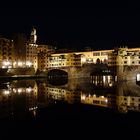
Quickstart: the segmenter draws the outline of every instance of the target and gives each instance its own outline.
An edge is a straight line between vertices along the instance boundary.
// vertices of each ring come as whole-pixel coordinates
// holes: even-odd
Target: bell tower
[[[36,44],[37,38],[36,31],[37,30],[33,27],[31,31],[30,40],[30,44]]]
[[[37,40],[36,29],[33,27],[31,30],[30,38],[26,48],[26,67],[30,68],[34,68],[34,69],[36,73],[37,67],[38,69],[38,64],[37,60],[38,62],[37,57],[37,47],[38,45],[36,43]]]

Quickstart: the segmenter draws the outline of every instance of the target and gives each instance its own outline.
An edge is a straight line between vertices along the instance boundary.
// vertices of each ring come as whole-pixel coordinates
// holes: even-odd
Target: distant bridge
[[[114,70],[109,70],[107,65],[105,64],[88,64],[84,65],[80,67],[72,66],[74,67],[58,67],[50,68],[48,69],[48,73],[49,77],[51,75],[68,75],[69,78],[75,78],[90,77],[92,75],[97,74],[95,75],[103,74],[107,75],[107,74],[111,75],[115,75],[115,74]]]
[[[59,75],[59,73],[63,75],[67,74],[68,78],[80,78],[89,77],[95,75],[106,75],[117,76],[117,81],[123,81],[132,80],[136,80],[137,76],[140,72],[140,66],[125,66],[121,65],[113,66],[109,66],[105,64],[86,64],[80,67],[72,66],[74,67],[58,67],[50,68],[48,69],[48,73],[53,75],[55,71],[56,74],[56,70],[58,75]],[[61,72],[63,71],[64,73]]]

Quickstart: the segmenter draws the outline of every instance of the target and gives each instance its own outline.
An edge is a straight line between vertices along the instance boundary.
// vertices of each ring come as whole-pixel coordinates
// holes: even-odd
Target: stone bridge
[[[136,65],[132,66],[117,66],[116,69],[116,74],[117,76],[119,81],[123,81],[136,80],[137,75],[140,74],[140,66]]]
[[[67,74],[67,75],[69,79],[74,78],[87,78],[91,76],[92,75],[108,75],[117,76],[117,80],[120,81],[136,80],[137,74],[140,74],[140,66],[116,66],[110,67],[112,66],[108,66],[105,64],[86,64],[80,67],[66,67],[54,68],[48,69],[48,73],[52,73],[53,76],[53,70],[58,71],[58,74],[60,71],[60,75]],[[63,71],[64,73],[61,72]]]
[[[103,70],[104,71],[107,71],[108,69],[107,65],[103,64],[88,64],[84,65],[80,67],[66,67],[54,68],[48,69],[48,71],[49,75],[52,71],[52,75],[54,71],[58,71],[59,74],[59,71],[63,71],[65,75],[65,71],[68,75],[69,80],[71,78],[80,78],[89,77],[93,74],[101,74]]]

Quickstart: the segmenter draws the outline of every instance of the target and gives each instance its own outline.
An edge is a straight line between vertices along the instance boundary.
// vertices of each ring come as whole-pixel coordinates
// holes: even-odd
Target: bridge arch
[[[62,77],[68,77],[68,73],[66,71],[59,69],[52,69],[48,71],[48,77],[59,77],[57,78]]]
[[[53,69],[48,72],[48,77],[47,78],[48,82],[52,85],[63,85],[67,83],[68,81],[68,73],[65,71],[58,69]]]

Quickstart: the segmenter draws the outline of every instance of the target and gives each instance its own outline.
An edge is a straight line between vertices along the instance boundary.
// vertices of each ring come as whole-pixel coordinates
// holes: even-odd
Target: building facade
[[[48,57],[47,63],[48,63],[47,67],[49,68],[53,68],[68,67],[81,67],[81,54],[71,53],[62,54],[64,53],[60,54],[52,54],[52,55]]]
[[[119,70],[118,68],[119,73],[123,73],[125,65],[126,66],[140,66],[140,48],[129,48],[126,46],[124,46],[110,50],[98,50],[100,51],[89,50],[84,52],[80,52],[56,53],[54,48],[52,46],[46,45],[37,44],[37,36],[36,29],[32,28],[30,36],[30,40],[29,38],[28,42],[24,34],[19,34],[15,37],[14,41],[4,38],[0,38],[0,68],[6,69],[7,68],[31,68],[35,70],[35,71],[39,70],[40,71],[45,71],[49,69],[63,68],[74,67],[81,67],[87,64],[104,64],[108,66],[109,67],[114,67],[119,66]]]
[[[4,38],[0,38],[0,68],[13,68],[14,66],[14,59],[15,61],[14,54],[14,47],[13,40],[11,40]]]
[[[122,47],[112,50],[102,50],[98,51],[82,52],[65,53],[57,54],[53,54],[49,57],[48,58],[48,67],[55,67],[72,66],[81,66],[85,64],[99,64],[97,63],[107,64],[108,66],[125,65],[129,65],[127,66],[134,65],[140,65],[140,48],[135,48]]]
[[[48,66],[48,58],[53,52],[54,54],[54,50],[52,46],[48,45],[38,45],[37,47],[38,61],[38,70],[41,71],[46,71],[46,70]]]
[[[37,39],[36,30],[37,29],[33,28],[32,29],[30,37],[30,41],[26,44],[26,67],[34,68],[35,70],[36,72],[38,68],[37,50],[37,46],[38,46],[36,43]]]

